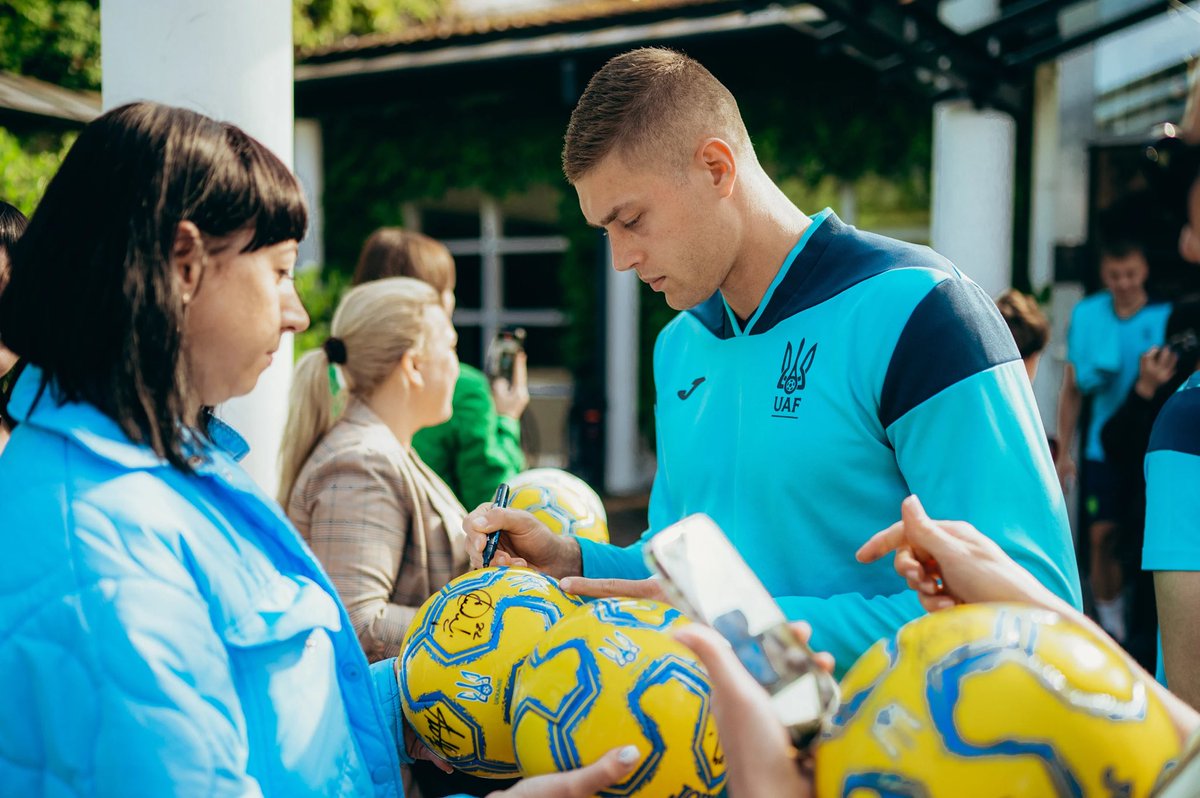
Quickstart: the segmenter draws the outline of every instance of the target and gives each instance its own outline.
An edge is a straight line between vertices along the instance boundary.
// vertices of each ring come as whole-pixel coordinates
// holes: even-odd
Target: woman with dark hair
[[[0,200],[0,293],[2,293],[8,281],[9,269],[9,251],[24,231],[28,221],[17,207]],[[14,423],[7,411],[8,396],[19,371],[17,367],[18,356],[0,342],[0,453],[2,453],[7,443]]]
[[[0,785],[11,795],[400,796],[399,766],[414,752],[399,712],[393,661],[369,667],[336,591],[282,512],[236,463],[246,443],[210,413],[211,407],[252,389],[285,333],[303,330],[309,321],[291,283],[297,243],[306,229],[306,211],[295,178],[272,153],[237,128],[179,108],[139,102],[108,111],[81,131],[12,254],[12,280],[0,300],[0,336],[29,363],[14,389],[10,410],[19,422],[0,465],[0,495],[7,556],[0,577]],[[615,751],[588,769],[563,776],[595,791],[629,770]],[[529,781],[516,795],[565,795],[564,782]]]

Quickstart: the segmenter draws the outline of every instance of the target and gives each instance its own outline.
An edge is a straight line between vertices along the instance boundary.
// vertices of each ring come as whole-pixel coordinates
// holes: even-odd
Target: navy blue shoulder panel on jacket
[[[879,417],[885,428],[928,399],[950,386],[972,375],[1000,364],[1020,359],[1013,337],[994,303],[979,286],[963,278],[949,278],[938,283],[915,308],[896,344],[881,391]]]
[[[1200,456],[1200,389],[1190,387],[1173,394],[1163,407],[1154,423],[1147,452],[1161,451],[1165,450]]]

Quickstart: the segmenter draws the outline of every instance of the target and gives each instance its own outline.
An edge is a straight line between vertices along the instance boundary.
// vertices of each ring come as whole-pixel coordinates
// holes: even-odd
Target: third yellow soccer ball
[[[654,601],[601,599],[571,612],[550,630],[518,670],[511,708],[514,746],[522,774],[533,775],[569,770],[594,762],[610,749],[621,744],[636,744],[643,757],[623,782],[599,793],[603,796],[622,796],[703,798],[721,793],[725,779],[723,758],[710,708],[710,683],[692,652],[670,636],[673,629],[686,622],[676,609]]]
[[[609,542],[606,511],[600,498],[585,481],[567,472],[551,468],[537,468],[518,474],[508,482],[511,490],[509,507],[529,511],[556,534],[574,535],[598,542]]]
[[[858,660],[842,681],[843,705],[816,752],[817,798],[872,796],[921,796],[928,798],[1020,798],[1038,796],[1146,796],[1166,764],[1179,753],[1177,735],[1164,707],[1148,688],[1147,682],[1092,632],[1049,611],[1019,605],[965,605],[923,617],[903,626],[894,638],[877,643]]]

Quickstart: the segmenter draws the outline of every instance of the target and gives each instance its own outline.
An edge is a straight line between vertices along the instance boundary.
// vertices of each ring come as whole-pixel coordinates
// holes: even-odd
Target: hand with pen
[[[581,560],[577,543],[555,534],[528,512],[508,508],[509,488],[505,483],[498,487],[493,502],[480,505],[463,520],[463,528],[467,535],[467,548],[472,568],[492,566],[512,566],[529,567],[557,578],[570,575],[571,563],[575,563],[574,573],[578,573]]]
[[[467,548],[472,568],[495,566],[519,566],[532,568],[559,580],[563,590],[577,595],[596,598],[613,597],[628,597],[668,601],[658,580],[653,578],[636,580],[604,578],[586,578],[582,576],[582,558],[578,542],[574,536],[558,536],[529,512],[507,508],[507,486],[501,485],[493,502],[481,505],[464,519],[463,528],[467,535]]]

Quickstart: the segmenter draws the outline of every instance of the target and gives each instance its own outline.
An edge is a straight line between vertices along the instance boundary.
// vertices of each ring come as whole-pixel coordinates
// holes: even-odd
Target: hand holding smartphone
[[[716,524],[708,517],[697,513],[658,532],[643,549],[647,564],[661,579],[664,591],[675,604],[693,619],[713,627],[729,641],[737,657],[769,694],[776,716],[787,729],[797,747],[806,747],[837,710],[841,695],[834,677],[814,662],[812,650],[796,636],[781,609]]]
[[[512,385],[513,379],[513,370],[517,354],[523,351],[526,333],[523,327],[501,329],[492,341],[485,356],[485,373],[490,380],[503,379]]]

